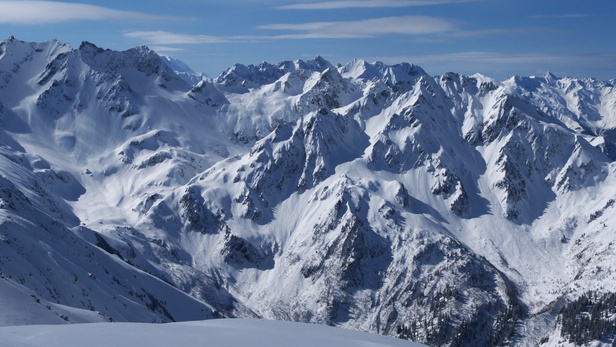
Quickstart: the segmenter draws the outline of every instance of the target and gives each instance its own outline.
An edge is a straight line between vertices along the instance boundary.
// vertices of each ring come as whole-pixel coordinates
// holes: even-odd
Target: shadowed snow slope
[[[420,67],[409,64],[389,65],[358,60],[336,67],[322,58],[231,67],[217,78],[188,83],[181,63],[162,59],[145,46],[118,53],[84,42],[77,50],[58,42],[29,43],[10,38],[0,43],[0,296],[19,299],[30,313],[0,310],[1,324],[56,323],[109,320],[135,322],[168,322],[224,317],[261,318],[317,323],[391,335],[433,345],[509,345],[611,343],[614,339],[616,268],[616,92],[614,82],[556,77],[513,77],[501,82],[479,75],[428,76]]]
[[[107,346],[130,347],[141,345],[153,347],[164,346],[233,346],[278,347],[287,346],[310,347],[314,346],[331,347],[345,346],[398,347],[412,347],[421,345],[389,337],[317,325],[276,321],[236,319],[226,319],[198,322],[160,324],[112,323],[100,324],[82,324],[62,326],[29,326],[0,328],[0,339],[6,347],[29,346],[61,347],[70,345],[75,346]]]

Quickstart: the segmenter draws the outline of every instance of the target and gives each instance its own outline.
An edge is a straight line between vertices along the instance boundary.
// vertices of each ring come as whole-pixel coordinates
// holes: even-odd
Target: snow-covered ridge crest
[[[584,330],[584,317],[591,316],[595,327],[613,324],[614,244],[616,99],[613,82],[553,76],[515,77],[500,82],[481,75],[465,76],[453,72],[434,77],[412,64],[389,65],[358,60],[337,67],[322,58],[232,67],[217,77],[191,84],[146,46],[117,53],[86,42],[77,50],[57,42],[29,43],[10,38],[0,44],[0,254],[0,270],[7,295],[28,299],[33,294],[32,310],[53,308],[43,316],[51,322],[88,320],[163,321],[209,318],[213,316],[270,318],[335,325],[407,338],[433,345],[530,345],[549,340],[550,344],[613,342],[609,329]]]
[[[177,59],[172,58],[168,56],[160,56],[161,58],[174,72],[176,74],[184,80],[191,85],[196,85],[203,81],[209,81],[210,79],[208,76],[201,72],[196,72],[191,68],[183,62]]]

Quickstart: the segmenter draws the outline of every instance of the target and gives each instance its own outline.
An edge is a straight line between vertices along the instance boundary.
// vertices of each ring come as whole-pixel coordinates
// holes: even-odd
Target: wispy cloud
[[[163,31],[128,31],[124,33],[125,37],[137,39],[144,43],[152,45],[195,44],[205,44],[231,42],[240,42],[297,39],[347,39],[372,38],[390,34],[413,35],[423,35],[447,33],[454,33],[457,29],[453,23],[441,18],[418,16],[403,16],[399,17],[391,17],[370,19],[355,21],[327,22],[318,22],[294,24],[272,24],[260,26],[257,29],[284,31],[285,33],[270,35],[213,36],[207,35],[200,35],[182,34]]]
[[[258,29],[277,30],[287,30],[304,32],[299,34],[283,35],[276,37],[283,38],[364,38],[375,37],[388,34],[421,35],[450,32],[456,30],[455,25],[451,22],[441,18],[422,16],[401,16],[399,17],[392,17],[378,18],[355,21],[327,22],[319,22],[296,24],[274,24],[259,26]]]
[[[329,10],[355,8],[389,8],[404,7],[425,6],[472,2],[480,0],[342,0],[340,1],[329,1],[313,3],[304,3],[287,5],[276,7],[276,9],[285,10]]]
[[[124,33],[124,36],[141,40],[149,44],[159,45],[180,44],[199,44],[218,43],[225,42],[229,40],[221,37],[205,35],[194,35],[173,33],[165,31],[129,31]]]
[[[592,15],[586,14],[576,13],[578,14],[565,14],[545,15],[534,15],[527,18],[534,19],[568,19],[583,18],[592,17]]]
[[[592,70],[590,67],[601,70],[613,71],[616,53],[596,54],[579,54],[559,55],[543,53],[506,53],[475,51],[460,52],[430,55],[402,56],[381,56],[369,57],[368,60],[385,62],[391,64],[402,62],[409,62],[420,65],[428,71],[435,73],[441,73],[447,71],[470,73],[480,72],[486,74],[493,74],[497,77],[505,77],[512,74],[528,75],[550,71],[562,74],[588,76],[585,69]]]
[[[508,53],[482,52],[460,52],[456,53],[452,53],[436,55],[428,55],[409,57],[405,58],[424,63],[429,62],[466,62],[477,63],[500,64],[506,65],[515,64],[536,64],[562,62],[569,60],[571,58],[565,56],[527,53],[513,54]]]
[[[180,52],[185,50],[182,48],[173,47],[161,46],[150,46],[149,48],[157,52],[162,53],[167,53]]]
[[[2,0],[0,3],[0,23],[5,24],[31,25],[60,23],[70,21],[135,20],[155,20],[168,19],[171,17],[158,16],[139,12],[115,10],[110,8],[79,3],[75,3],[48,1],[31,1],[27,0],[17,1]]]

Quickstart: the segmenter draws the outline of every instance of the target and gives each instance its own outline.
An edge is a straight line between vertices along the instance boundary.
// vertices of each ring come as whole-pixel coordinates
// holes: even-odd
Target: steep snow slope
[[[67,204],[66,200],[76,200],[86,190],[68,172],[51,170],[49,164],[39,157],[31,157],[19,151],[9,151],[5,147],[0,150],[0,207],[0,273],[5,283],[4,287],[20,284],[50,302],[93,311],[99,311],[110,319],[125,321],[153,321],[160,322],[177,320],[210,318],[214,316],[212,308],[156,278],[130,266],[117,257],[103,251],[107,244],[99,234],[87,228],[78,226],[78,219]],[[11,318],[5,318],[7,324],[11,323]],[[90,239],[92,243],[87,242],[84,238]]]
[[[173,72],[189,84],[192,85],[196,85],[200,82],[204,80],[209,80],[210,78],[206,75],[200,72],[196,72],[182,61],[166,56],[161,56],[161,59],[170,67]]]
[[[0,262],[0,270],[45,300],[79,308],[94,307],[112,319],[139,320],[184,320],[199,314],[212,315],[205,301],[223,316],[258,317],[330,324],[402,337],[435,345],[532,345],[540,341],[552,343],[612,341],[615,334],[607,329],[585,334],[586,326],[567,323],[599,306],[603,313],[594,326],[609,326],[614,319],[609,308],[616,278],[614,255],[614,122],[616,97],[612,82],[555,77],[515,77],[499,83],[482,75],[464,76],[453,73],[432,77],[413,64],[388,65],[357,60],[337,68],[318,56],[315,60],[233,66],[214,80],[203,80],[193,87],[175,74],[162,59],[145,47],[115,53],[84,42],[78,50],[56,42],[26,43],[10,38],[0,45],[1,167],[6,234],[0,246],[23,266]],[[55,278],[84,278],[83,273],[97,277],[88,289],[97,294],[103,283],[120,281],[115,298],[79,293]],[[104,311],[98,307],[120,305],[144,282],[178,298],[153,300],[146,294],[132,301],[134,317],[117,308]],[[44,254],[58,264],[50,277],[28,254]],[[177,307],[183,291],[194,298],[194,313]],[[78,253],[67,259],[69,242],[80,244]],[[27,254],[11,239],[18,236],[21,243],[34,247]],[[85,267],[83,254],[93,254],[95,265]],[[57,257],[64,257],[76,267],[67,266]]]
[[[97,312],[56,304],[41,298],[31,290],[5,277],[0,277],[0,305],[4,313],[0,317],[0,327],[7,326],[41,324],[57,324],[95,322],[101,322],[108,321],[108,318]]]

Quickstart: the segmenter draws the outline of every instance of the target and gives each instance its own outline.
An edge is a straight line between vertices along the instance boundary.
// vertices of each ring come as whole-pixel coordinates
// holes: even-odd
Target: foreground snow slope
[[[161,324],[111,323],[99,324],[82,324],[58,326],[25,326],[0,328],[0,340],[3,346],[9,347],[44,346],[48,347],[73,346],[107,346],[130,347],[141,345],[153,347],[161,346],[253,346],[257,347],[298,346],[319,346],[328,347],[351,346],[412,347],[421,345],[389,337],[317,325],[276,321],[239,319],[223,319],[207,321]]]
[[[216,316],[268,318],[327,324],[401,337],[434,345],[532,345],[538,343],[611,343],[616,309],[612,304],[616,282],[616,206],[615,126],[616,92],[613,81],[554,77],[516,77],[500,82],[480,75],[466,76],[450,73],[434,77],[412,64],[387,65],[356,60],[338,67],[322,59],[231,67],[215,79],[204,79],[192,86],[174,72],[167,63],[145,46],[118,53],[85,42],[77,50],[57,42],[29,43],[10,38],[0,44],[0,271],[8,284],[29,290],[43,302],[100,312],[105,319],[135,322],[197,320]]]
[[[41,324],[64,324],[69,323],[104,322],[108,321],[108,318],[97,312],[72,307],[53,303],[41,298],[33,291],[6,278],[2,277],[0,280],[0,306],[3,312],[0,316],[0,327],[5,326]]]

